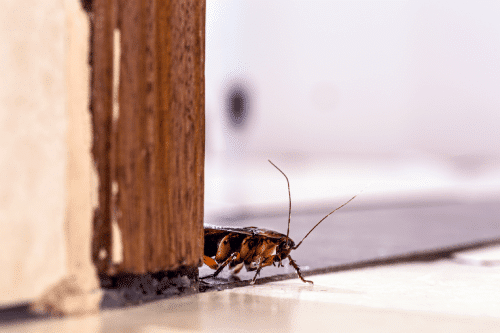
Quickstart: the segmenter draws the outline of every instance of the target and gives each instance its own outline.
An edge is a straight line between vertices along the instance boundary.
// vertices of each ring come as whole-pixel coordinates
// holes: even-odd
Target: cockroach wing
[[[254,234],[256,235],[263,236],[267,238],[276,239],[281,239],[286,237],[287,236],[283,234],[275,231],[273,230],[261,228],[255,228]]]
[[[225,237],[230,234],[234,235],[236,237],[231,237],[231,243],[235,242],[237,243],[242,241],[246,237],[253,234],[251,231],[243,230],[247,228],[229,227],[217,226],[205,224],[204,227],[204,255],[211,257],[215,256],[218,250],[219,244],[221,240]],[[235,248],[234,244],[231,245]]]
[[[249,235],[253,235],[254,234],[253,229],[259,229],[255,227],[243,227],[221,226],[212,225],[208,224],[204,224],[205,235],[207,235],[207,233],[221,233],[225,235],[229,233],[241,233]]]

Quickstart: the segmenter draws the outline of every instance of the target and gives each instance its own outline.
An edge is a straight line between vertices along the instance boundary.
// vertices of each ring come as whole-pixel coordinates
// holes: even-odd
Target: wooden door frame
[[[91,46],[92,87],[91,108],[94,133],[93,154],[99,181],[99,206],[95,213],[92,257],[100,275],[141,274],[175,270],[185,267],[197,267],[202,264],[203,246],[204,150],[205,141],[204,92],[205,22],[205,1],[193,0],[93,0],[91,11],[93,32]],[[119,71],[119,84],[113,84],[113,78]]]

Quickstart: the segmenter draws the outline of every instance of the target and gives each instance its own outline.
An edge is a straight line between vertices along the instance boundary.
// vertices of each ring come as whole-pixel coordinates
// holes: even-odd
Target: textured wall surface
[[[0,305],[35,298],[49,285],[56,282],[65,273],[64,226],[66,139],[65,89],[65,50],[66,20],[63,0],[47,1],[26,0],[18,1],[0,0],[0,38],[2,42],[0,46],[0,237]]]

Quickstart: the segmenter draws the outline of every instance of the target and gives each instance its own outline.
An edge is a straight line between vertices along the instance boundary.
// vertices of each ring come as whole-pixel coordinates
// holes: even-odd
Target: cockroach
[[[256,271],[256,272],[250,284],[254,284],[262,268],[271,265],[281,267],[285,267],[282,263],[283,259],[288,259],[291,266],[293,266],[297,273],[299,278],[305,283],[313,283],[312,281],[304,279],[299,267],[290,255],[291,250],[296,250],[315,228],[329,216],[352,201],[359,193],[340,206],[334,209],[319,221],[303,238],[297,245],[289,236],[291,215],[291,197],[289,180],[285,173],[272,162],[268,160],[275,168],[283,174],[287,182],[289,198],[288,228],[286,235],[275,231],[256,227],[227,227],[208,225],[204,225],[204,263],[216,272],[200,279],[204,279],[210,277],[214,278],[227,266],[233,270],[233,274],[239,273],[244,266],[247,271]]]

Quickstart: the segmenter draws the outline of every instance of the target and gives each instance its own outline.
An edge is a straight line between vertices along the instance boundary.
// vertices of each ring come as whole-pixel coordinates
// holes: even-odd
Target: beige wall
[[[68,3],[74,7],[80,0],[20,0],[16,1],[0,0],[0,39],[2,43],[0,49],[0,242],[0,306],[36,298],[50,285],[58,281],[66,272],[66,262],[64,230],[65,209],[66,141],[67,77],[66,68],[68,40]]]

